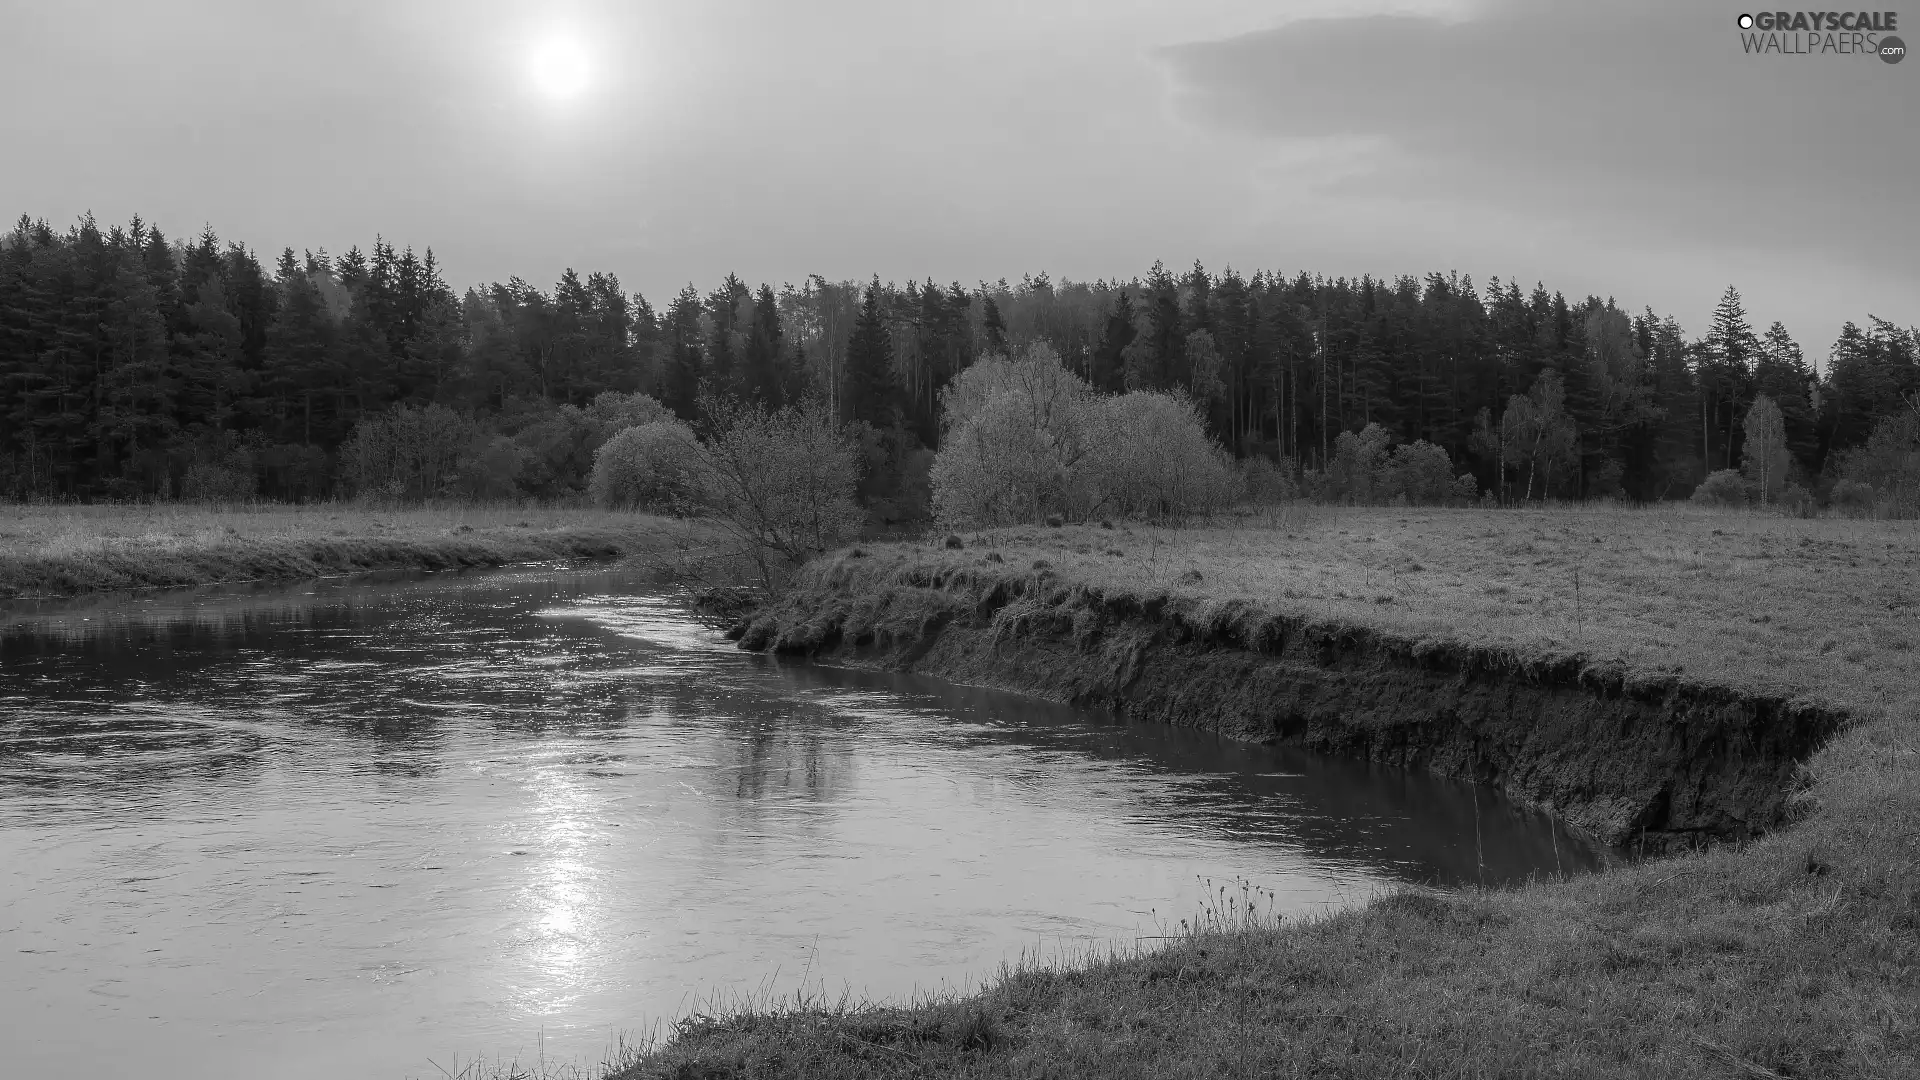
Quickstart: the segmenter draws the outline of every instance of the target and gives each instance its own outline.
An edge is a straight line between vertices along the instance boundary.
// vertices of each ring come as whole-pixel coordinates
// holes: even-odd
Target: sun
[[[538,43],[531,54],[529,69],[533,85],[540,93],[554,100],[564,100],[576,97],[588,87],[592,79],[591,60],[586,49],[574,38],[554,35]]]

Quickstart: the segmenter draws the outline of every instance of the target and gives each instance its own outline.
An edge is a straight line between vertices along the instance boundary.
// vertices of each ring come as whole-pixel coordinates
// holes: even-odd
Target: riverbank
[[[816,563],[791,595],[737,628],[746,646],[985,682],[1167,720],[1478,778],[1557,809],[1599,836],[1679,852],[1603,874],[1500,892],[1399,896],[1307,925],[1218,929],[1145,955],[1010,973],[975,997],[903,1006],[700,1019],[624,1077],[970,1075],[974,1076],[1557,1075],[1905,1076],[1920,1071],[1920,842],[1920,541],[1891,523],[1800,520],[1667,509],[1512,511],[1294,510],[1251,526],[1177,532],[1136,528],[1028,529],[958,537],[958,544],[868,545]]]
[[[0,509],[0,601],[69,596],[114,589],[180,586],[242,581],[289,581],[357,571],[396,569],[441,570],[563,558],[645,556],[671,560],[690,556],[711,542],[713,534],[697,523],[648,515],[579,509],[461,506],[377,509],[347,504],[204,506],[174,505],[10,506]]]

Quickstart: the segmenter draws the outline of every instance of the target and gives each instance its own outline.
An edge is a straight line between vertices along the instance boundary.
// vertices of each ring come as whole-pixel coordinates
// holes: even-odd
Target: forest
[[[180,240],[141,220],[103,228],[89,215],[63,231],[24,215],[0,241],[0,498],[73,501],[229,497],[301,501],[366,493],[424,496],[584,498],[596,450],[645,394],[696,428],[713,402],[819,403],[858,436],[864,505],[886,522],[926,516],[929,472],[942,435],[941,392],[975,361],[1043,344],[1095,392],[1168,391],[1185,397],[1229,455],[1308,482],[1339,471],[1341,438],[1436,446],[1494,498],[1663,500],[1691,496],[1710,475],[1743,466],[1748,416],[1762,397],[1778,408],[1782,478],[1824,500],[1849,452],[1920,403],[1920,331],[1870,314],[1844,325],[1817,365],[1779,322],[1757,331],[1729,285],[1703,333],[1691,338],[1674,317],[1492,278],[1481,285],[1456,272],[1386,278],[1154,267],[1130,281],[1056,282],[1043,273],[988,284],[808,280],[775,288],[730,275],[705,293],[692,284],[657,303],[625,289],[613,274],[567,272],[548,290],[518,279],[455,291],[434,258],[376,237],[367,251],[285,250],[269,262],[211,230]],[[447,451],[439,467],[377,482],[356,466],[355,435],[382,425],[434,430]],[[1532,433],[1516,459],[1516,430]]]

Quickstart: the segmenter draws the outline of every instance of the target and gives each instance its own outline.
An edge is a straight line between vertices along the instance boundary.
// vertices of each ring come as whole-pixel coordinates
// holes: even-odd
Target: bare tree
[[[700,475],[703,497],[721,527],[738,539],[759,570],[764,588],[772,592],[777,576],[856,534],[864,518],[854,498],[858,472],[853,446],[823,400],[813,399],[772,412],[760,402],[708,400],[702,404],[710,432],[700,445]]]
[[[1763,504],[1771,502],[1784,486],[1789,457],[1783,414],[1771,397],[1763,394],[1756,397],[1743,422],[1744,440],[1741,467],[1748,480],[1757,487]]]

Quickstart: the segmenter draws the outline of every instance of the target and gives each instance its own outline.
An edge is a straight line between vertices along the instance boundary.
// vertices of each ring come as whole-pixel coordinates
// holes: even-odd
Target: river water
[[[557,566],[126,596],[0,616],[0,1073],[23,1077],[437,1077],[481,1059],[593,1064],[620,1038],[735,1002],[813,994],[891,997],[974,985],[1023,953],[1055,957],[1170,932],[1235,881],[1271,891],[1276,911],[1302,915],[1357,901],[1392,882],[1468,883],[1591,869],[1601,857],[1538,815],[1461,783],[1272,749],[924,679],[848,671],[742,654],[640,578],[618,568]]]

